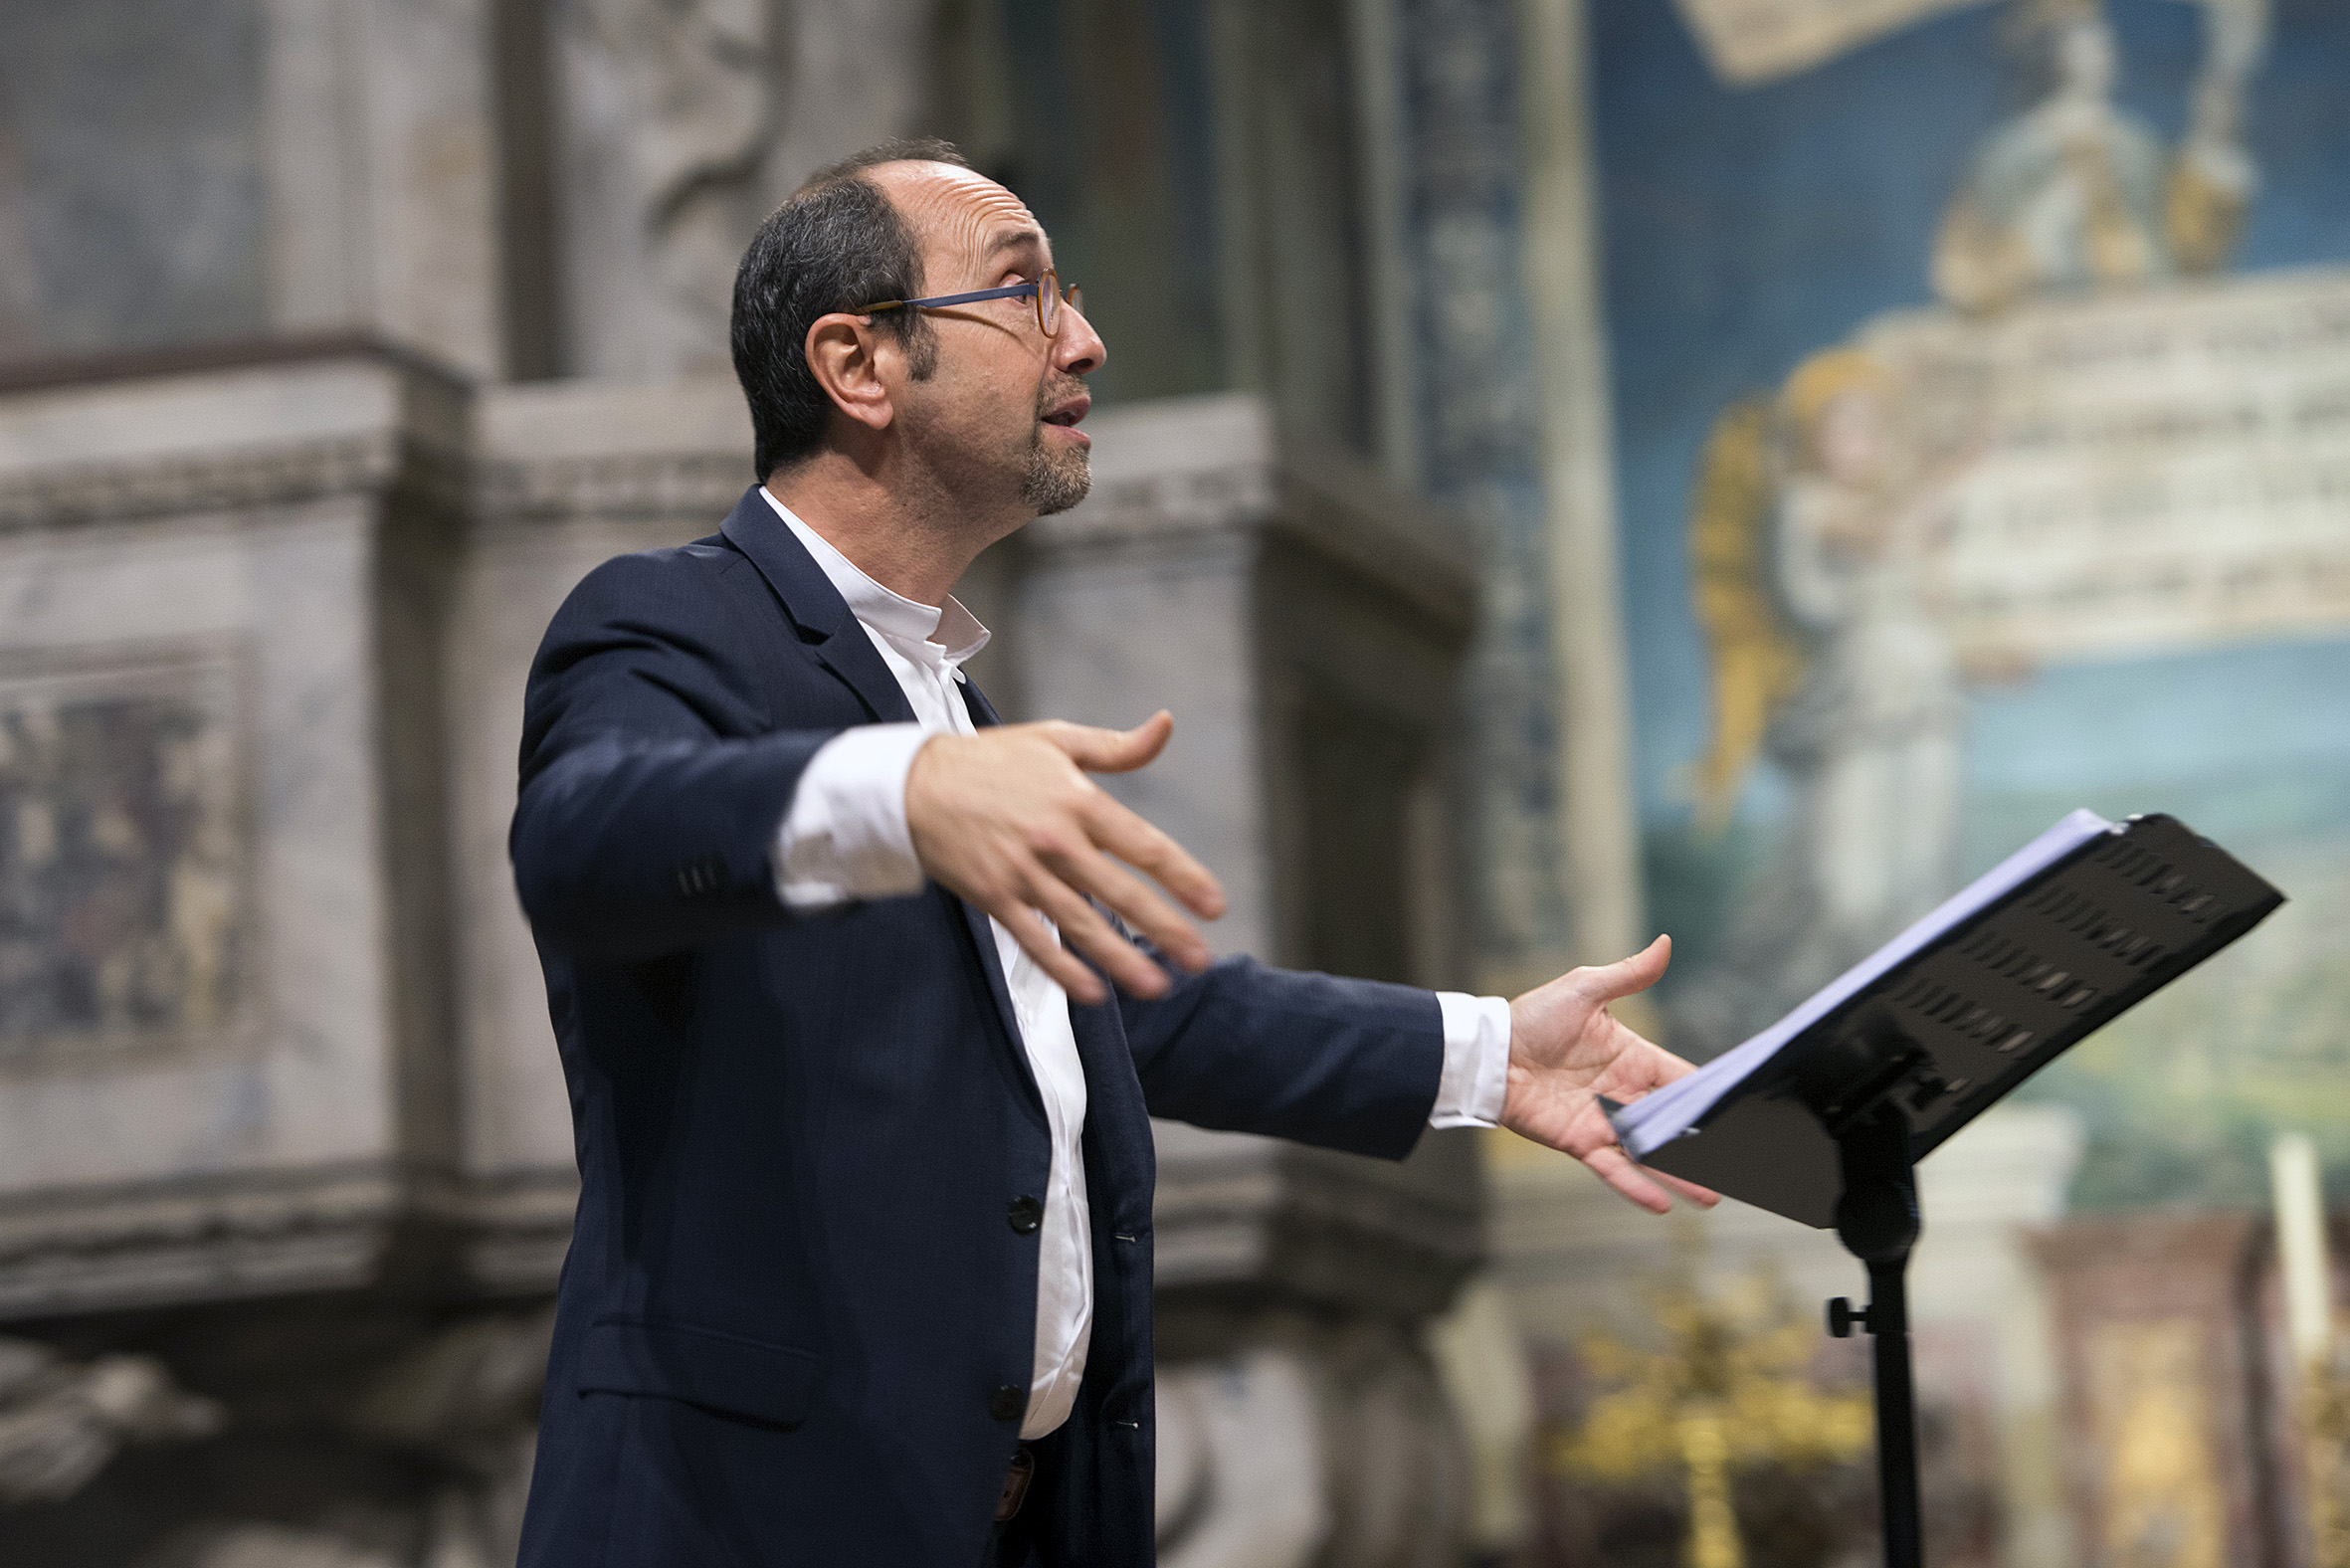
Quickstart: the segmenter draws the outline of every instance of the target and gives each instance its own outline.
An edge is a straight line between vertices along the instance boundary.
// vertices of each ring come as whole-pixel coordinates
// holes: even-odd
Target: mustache
[[[1040,389],[1036,405],[1037,416],[1041,419],[1046,412],[1075,396],[1086,394],[1087,385],[1081,376],[1062,374],[1049,379]]]

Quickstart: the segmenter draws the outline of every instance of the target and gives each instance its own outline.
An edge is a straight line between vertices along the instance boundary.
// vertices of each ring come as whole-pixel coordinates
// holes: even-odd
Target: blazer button
[[[1025,1409],[1027,1400],[1023,1391],[1014,1385],[1006,1384],[996,1388],[989,1397],[988,1410],[991,1417],[999,1422],[1010,1421],[1021,1415]]]
[[[1008,1222],[1015,1233],[1024,1236],[1033,1234],[1040,1228],[1043,1214],[1042,1206],[1035,1197],[1021,1196],[1009,1205]]]

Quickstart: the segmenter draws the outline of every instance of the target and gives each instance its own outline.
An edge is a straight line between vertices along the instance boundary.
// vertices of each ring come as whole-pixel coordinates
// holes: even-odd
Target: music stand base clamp
[[[1865,1265],[1870,1287],[1868,1307],[1857,1310],[1843,1296],[1828,1302],[1828,1331],[1841,1339],[1860,1327],[1873,1336],[1873,1368],[1880,1506],[1886,1568],[1922,1568],[1922,1537],[1915,1410],[1904,1274],[1920,1225],[1906,1119],[1896,1107],[1884,1103],[1837,1127],[1844,1188],[1835,1214],[1840,1242]]]

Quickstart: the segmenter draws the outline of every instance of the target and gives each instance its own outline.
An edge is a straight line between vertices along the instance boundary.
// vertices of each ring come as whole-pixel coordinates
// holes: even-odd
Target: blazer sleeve
[[[1257,1132],[1351,1152],[1401,1159],[1413,1149],[1434,1105],[1444,1062],[1443,1015],[1434,993],[1405,986],[1278,970],[1247,958],[1231,958],[1198,975],[1178,975],[1169,995],[1146,1002],[1118,994],[1128,1039],[1150,1113],[1217,1129]]]
[[[526,689],[519,795],[508,842],[521,901],[540,942],[581,958],[630,961],[697,946],[792,917],[776,893],[768,851],[803,769],[836,730],[774,730],[751,690],[751,663],[715,568],[678,551],[617,558],[588,575],[558,612],[534,662]]]

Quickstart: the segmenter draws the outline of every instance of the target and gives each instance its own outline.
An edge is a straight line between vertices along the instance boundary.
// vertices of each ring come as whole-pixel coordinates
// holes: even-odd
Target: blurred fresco
[[[1979,1542],[1941,1536],[1941,1560],[2211,1564],[2318,1560],[2297,1518],[2296,1375],[2263,1289],[2269,1142],[2304,1128],[2338,1164],[2350,957],[2341,916],[2350,778],[2350,121],[2341,92],[2350,44],[2338,7],[2253,1],[1827,6],[1689,2],[1594,8],[1592,108],[1602,202],[1634,744],[1648,913],[1679,946],[1660,1000],[1672,1044],[1701,1057],[1742,1041],[2067,809],[2170,812],[2233,847],[2291,893],[2275,930],[2103,1032],[2020,1096],[2079,1130],[2062,1208],[2007,1218],[2036,1232],[2021,1296],[2049,1292],[2042,1389],[2018,1386],[2018,1344],[1982,1343],[1969,1381],[1928,1354],[1921,1374],[1944,1419],[1988,1432],[1987,1476],[2042,1418],[2060,1434],[2068,1520],[2017,1480],[1998,1486]],[[1923,1270],[1956,1245],[1929,1198]]]
[[[2337,97],[2350,37],[2331,7],[2162,3],[1968,9],[1786,62],[1743,44],[1725,5],[1710,40],[1665,7],[1618,7],[1603,26],[1597,96],[1608,203],[1638,760],[1652,913],[1682,941],[1668,996],[1679,1039],[1708,1054],[1752,1032],[2069,806],[2173,812],[2288,882],[2294,903],[2275,935],[2230,957],[2229,978],[2162,998],[2051,1074],[2044,1091],[2091,1117],[2083,1186],[2101,1204],[2261,1198],[2266,1127],[2315,1110],[2346,996],[2341,919],[2350,577],[2343,359],[2350,318],[2350,131]]]
[[[2258,934],[2085,1044],[1926,1163],[1914,1294],[1929,1559],[1938,1568],[2329,1568],[2350,1558],[2350,1362],[2333,1333],[2350,1167],[2350,8],[2332,0],[0,0],[0,1564],[66,1568],[489,1568],[511,1561],[576,1175],[543,989],[504,858],[524,668],[554,606],[601,559],[706,534],[754,477],[724,330],[733,264],[756,222],[821,164],[892,135],[941,134],[1030,201],[1103,336],[1091,497],[982,557],[960,594],[997,635],[972,672],[1007,715],[1120,724],[1174,706],[1168,756],[1111,786],[1206,860],[1233,895],[1219,949],[1415,984],[1506,994],[1672,933],[1671,972],[1622,1015],[1696,1060],[1736,1045],[2069,808],[2176,814],[2289,894]],[[1656,1219],[1506,1132],[1433,1133],[1402,1167],[1158,1125],[1158,1539],[1172,1568],[1853,1568],[1878,1560],[1865,1348],[1823,1332],[1820,1302],[1863,1285],[1834,1238],[1737,1205]]]

